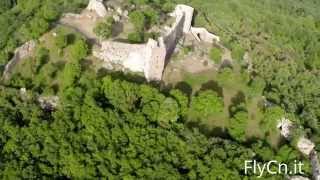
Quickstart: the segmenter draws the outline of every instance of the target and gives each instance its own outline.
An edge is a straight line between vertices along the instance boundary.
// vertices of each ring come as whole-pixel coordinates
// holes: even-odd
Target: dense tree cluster
[[[169,95],[162,94],[158,90],[147,85],[139,85],[107,76],[101,79],[94,76],[90,73],[82,73],[82,77],[77,77],[73,85],[62,90],[58,107],[53,111],[42,110],[36,101],[37,91],[28,90],[26,94],[22,94],[16,89],[1,87],[0,108],[0,127],[1,131],[0,138],[0,175],[1,179],[16,178],[65,178],[88,179],[96,178],[147,179],[238,179],[244,178],[243,162],[248,159],[259,159],[266,156],[264,151],[269,152],[271,158],[277,154],[267,146],[262,149],[258,148],[257,156],[252,150],[234,142],[217,138],[208,138],[195,129],[191,130],[185,127],[182,120],[188,106],[188,100],[184,94],[174,89]],[[285,155],[280,161],[288,161]],[[207,92],[203,95],[215,97]],[[298,153],[294,152],[295,158],[299,158]]]

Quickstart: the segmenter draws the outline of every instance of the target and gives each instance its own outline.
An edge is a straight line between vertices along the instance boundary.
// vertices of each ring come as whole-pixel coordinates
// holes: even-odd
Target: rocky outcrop
[[[315,144],[308,139],[304,137],[300,137],[297,143],[297,147],[301,153],[302,153],[307,156],[310,156],[311,152],[314,150],[315,146]]]
[[[310,155],[311,164],[313,173],[313,179],[318,180],[320,180],[320,164],[318,156],[316,151],[315,150],[311,152]]]
[[[103,0],[90,0],[90,1],[86,9],[90,11],[93,11],[97,13],[97,15],[99,15],[101,17],[105,17],[107,15],[107,11],[103,3]]]
[[[36,42],[33,40],[27,42],[15,50],[13,58],[9,61],[5,67],[4,74],[3,72],[3,77],[6,81],[8,79],[12,71],[12,70],[16,64],[17,64],[23,59],[30,57],[33,53],[33,50],[34,52],[36,46]]]
[[[43,110],[50,111],[54,111],[58,105],[59,103],[59,97],[57,96],[41,96],[43,97],[39,97],[38,100],[40,106]]]
[[[283,118],[279,120],[277,126],[277,127],[280,131],[280,133],[284,138],[289,139],[290,139],[291,133],[292,128],[293,130],[293,124],[290,120],[286,118]]]
[[[320,165],[316,150],[315,149],[315,145],[312,141],[308,139],[303,136],[302,136],[298,138],[297,145],[296,145],[298,150],[303,154],[309,157],[311,163],[313,179],[316,180],[320,180]],[[293,129],[294,131],[294,127],[293,123],[290,120],[286,118],[281,118],[283,119],[280,119],[277,126],[280,131],[281,135],[286,139],[291,141],[292,131]],[[288,179],[293,180],[300,180],[308,179],[300,176],[295,176]]]

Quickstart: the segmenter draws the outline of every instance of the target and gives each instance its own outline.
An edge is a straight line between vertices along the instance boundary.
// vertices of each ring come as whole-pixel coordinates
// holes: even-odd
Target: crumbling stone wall
[[[16,49],[13,57],[7,64],[5,67],[5,69],[3,74],[3,78],[6,80],[8,79],[10,75],[12,70],[16,64],[17,64],[23,59],[30,57],[35,49],[36,45],[36,43],[34,40],[30,40],[32,41],[29,41],[24,44]]]
[[[161,80],[164,67],[166,53],[166,49],[162,38],[159,38],[158,42],[152,39],[149,39],[148,43],[144,44],[130,44],[118,42],[109,41],[105,41],[101,43],[101,48],[93,53],[96,57],[106,60],[114,64],[122,65],[124,69],[127,69],[134,72],[142,72],[145,76],[148,81],[157,80]]]
[[[166,55],[167,51],[165,46],[163,38],[159,38],[158,41],[155,41],[151,39],[148,41],[147,48],[148,49],[147,52],[148,58],[146,59],[145,66],[145,71],[144,71],[146,79],[150,81],[152,80],[155,81],[161,80],[165,63]]]
[[[169,15],[176,18],[176,20],[173,26],[173,27],[178,28],[182,28],[183,33],[188,34],[191,28],[191,26],[194,10],[195,9],[191,7],[186,5],[180,4],[176,6],[174,11],[171,13]],[[178,25],[183,18],[183,25],[181,26],[177,26],[176,27],[177,23]]]
[[[208,31],[208,30],[204,28],[192,27],[191,27],[190,31],[195,38],[199,41],[203,41],[206,42],[211,43],[215,41],[218,42],[220,41],[220,37],[217,36],[209,32]]]
[[[100,49],[94,53],[95,56],[106,61],[110,61],[112,63],[122,65],[124,66],[124,68],[128,69],[135,72],[143,72],[144,70],[144,66],[146,59],[146,45],[144,44],[129,44],[120,42],[108,41],[103,41],[101,44],[101,49]]]
[[[167,52],[167,60],[171,56],[179,40],[186,34],[190,32],[193,14],[194,12],[194,8],[184,5],[177,5],[175,9],[172,13],[169,14],[170,16],[175,17],[175,22],[167,31],[163,37]]]
[[[317,153],[315,150],[311,152],[310,157],[312,168],[313,174],[313,178],[316,180],[320,180],[320,164]]]
[[[173,53],[176,46],[179,40],[179,39],[183,37],[183,28],[185,17],[186,16],[181,16],[177,17],[178,21],[172,26],[167,33],[163,38],[167,53],[167,58],[169,58],[172,54]]]

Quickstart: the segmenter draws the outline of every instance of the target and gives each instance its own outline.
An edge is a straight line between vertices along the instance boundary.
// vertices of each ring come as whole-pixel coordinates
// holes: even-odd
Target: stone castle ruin
[[[220,41],[219,37],[209,32],[204,28],[192,27],[192,20],[194,12],[194,8],[186,5],[177,5],[174,11],[168,15],[175,17],[175,22],[169,27],[164,27],[161,36],[157,39],[150,39],[144,44],[132,44],[108,40],[97,43],[98,47],[93,50],[93,55],[98,58],[104,61],[106,66],[112,64],[112,66],[108,66],[109,69],[114,69],[114,65],[119,66],[121,70],[128,70],[134,72],[143,73],[145,77],[148,81],[160,81],[165,67],[166,61],[169,60],[177,45],[180,39],[187,35],[192,37],[198,41],[211,43],[215,41],[218,42]],[[97,38],[92,31],[92,29],[98,20],[111,14],[112,9],[110,8],[107,10],[102,0],[90,0],[86,9],[80,14],[67,13],[59,21],[60,24],[73,28],[80,32],[90,39],[97,40]],[[32,41],[25,44],[16,50],[15,55],[5,68],[4,77],[8,78],[11,70],[16,63],[21,59],[28,57],[35,46],[35,42]],[[83,26],[83,24],[87,24],[87,26]]]
[[[220,38],[210,33],[204,28],[196,28],[191,26],[194,10],[192,7],[185,5],[177,5],[174,12],[170,13],[170,16],[175,17],[175,23],[170,27],[165,27],[165,32],[156,40],[150,38],[146,44],[133,44],[111,41],[102,41],[99,48],[95,49],[93,53],[96,57],[110,63],[119,65],[128,70],[134,72],[139,72],[144,73],[145,78],[149,81],[160,81],[162,78],[162,74],[164,70],[166,61],[169,59],[174,51],[178,41],[186,35],[192,35],[196,40],[211,43],[215,41],[220,41]],[[99,4],[96,0],[92,0],[89,2],[95,1]]]

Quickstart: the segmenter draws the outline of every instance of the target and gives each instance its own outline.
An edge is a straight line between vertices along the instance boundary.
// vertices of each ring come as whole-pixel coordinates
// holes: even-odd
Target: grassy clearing
[[[201,89],[208,88],[210,87],[205,87],[207,83],[215,79],[216,73],[215,71],[208,71],[204,72],[197,74],[184,73],[183,76],[184,82],[185,82],[191,86],[192,90],[192,95]]]
[[[181,72],[181,78],[180,82],[175,81],[170,83],[177,88],[181,89],[190,95],[194,95],[198,92],[202,90],[213,90],[217,92],[223,98],[224,106],[224,110],[223,114],[219,115],[212,116],[202,121],[198,125],[206,134],[224,136],[227,128],[230,126],[230,119],[232,115],[230,112],[231,107],[242,102],[245,103],[249,118],[248,118],[246,130],[246,135],[247,139],[264,138],[264,135],[261,131],[260,122],[263,117],[263,112],[260,107],[262,100],[261,94],[249,98],[248,91],[248,78],[246,73],[240,72],[238,68],[229,71],[223,72],[218,72],[214,70],[205,71],[201,73],[193,74],[185,72]],[[280,138],[276,133],[270,136],[267,140],[270,144],[277,148]],[[192,117],[192,113],[190,116]]]

